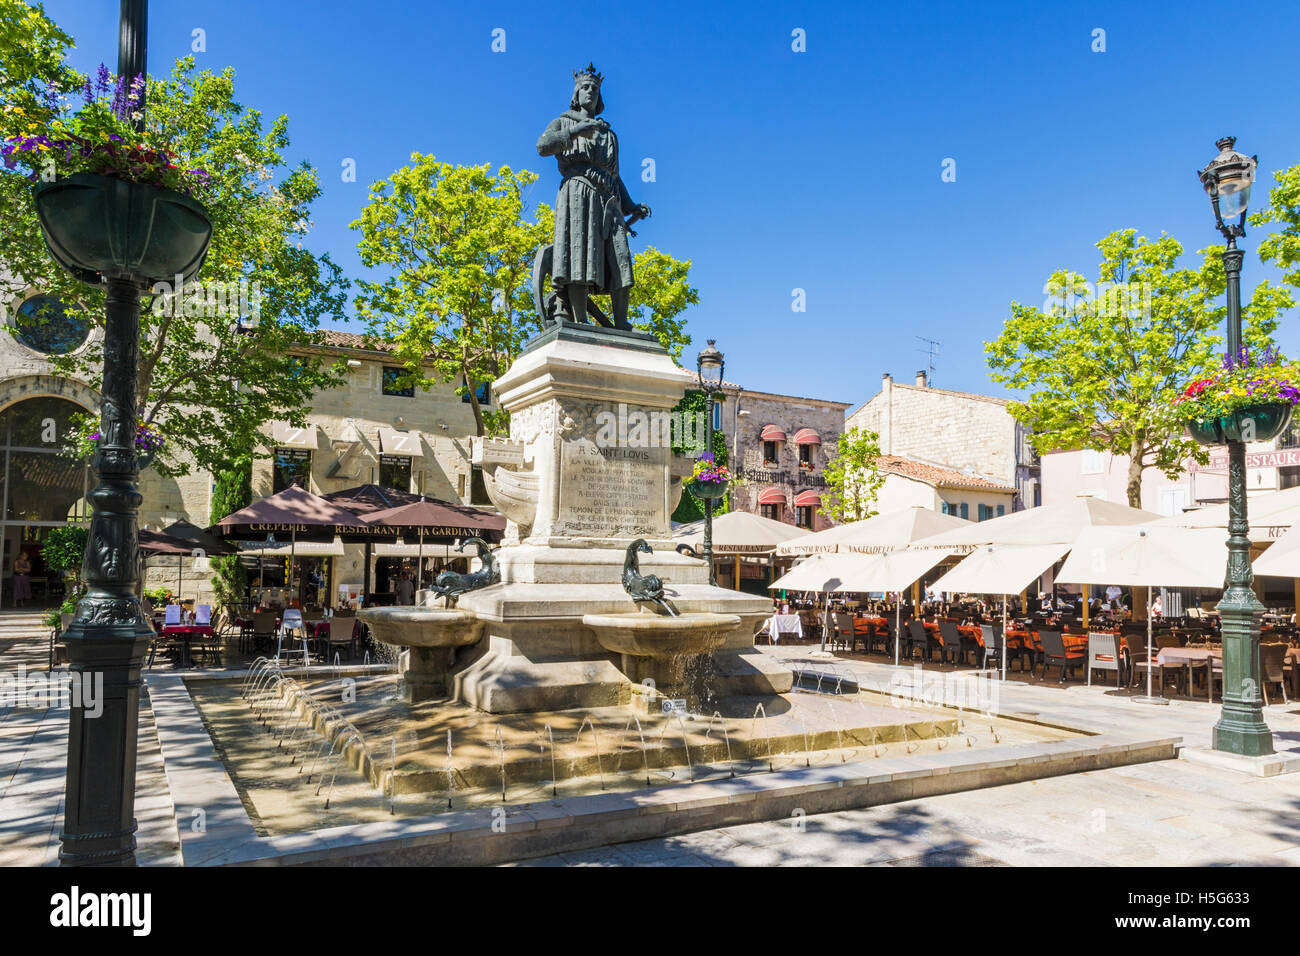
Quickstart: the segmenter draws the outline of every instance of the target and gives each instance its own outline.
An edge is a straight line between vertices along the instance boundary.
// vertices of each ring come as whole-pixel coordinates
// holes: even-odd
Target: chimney
[[[886,372],[882,374],[882,389],[888,387],[892,382],[892,377],[890,373]]]
[[[916,372],[915,385],[922,388],[927,387],[927,375],[925,370],[919,370]]]

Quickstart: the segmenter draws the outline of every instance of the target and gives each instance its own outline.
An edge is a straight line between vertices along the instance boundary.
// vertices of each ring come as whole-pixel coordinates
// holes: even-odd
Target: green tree
[[[629,321],[636,329],[654,334],[676,362],[680,361],[682,349],[692,341],[685,331],[685,320],[679,317],[688,307],[699,303],[698,290],[689,284],[690,260],[681,261],[653,247],[648,247],[634,256],[634,271],[635,283],[629,296]]]
[[[391,355],[407,369],[406,383],[425,389],[455,381],[460,395],[468,394],[479,436],[501,422],[486,423],[475,387],[502,375],[531,333],[540,328],[530,294],[533,253],[552,230],[551,209],[540,205],[534,222],[524,218],[524,196],[537,179],[536,174],[503,167],[492,175],[489,166],[459,166],[438,162],[432,155],[412,154],[411,163],[370,188],[370,201],[350,227],[360,231],[359,252],[364,265],[390,273],[381,281],[362,281],[355,307],[369,334],[395,346]]]
[[[866,429],[855,427],[839,436],[836,453],[822,472],[828,488],[818,512],[837,522],[850,522],[867,519],[877,513],[871,508],[886,477],[878,470],[878,460],[881,456],[878,434]]]
[[[348,283],[327,255],[316,256],[302,246],[312,204],[321,191],[316,173],[307,163],[290,168],[283,156],[289,145],[287,116],[280,116],[264,129],[261,113],[236,102],[233,71],[196,71],[192,57],[177,61],[170,78],[148,80],[146,125],[177,154],[186,167],[207,170],[213,181],[200,197],[214,220],[214,237],[197,287],[184,290],[157,287],[142,299],[139,387],[142,419],[163,429],[167,442],[154,467],[166,474],[185,473],[192,460],[205,469],[217,469],[234,448],[250,446],[270,419],[287,419],[299,425],[315,391],[342,383],[341,369],[295,347],[317,343],[322,316],[342,317]],[[36,7],[14,0],[0,0],[0,80],[0,136],[19,135],[42,120],[40,91],[51,81],[72,92],[83,78],[62,63],[71,40]],[[0,176],[0,263],[0,299],[14,303],[33,287],[58,297],[72,313],[98,326],[103,324],[103,291],[68,277],[49,257],[37,225],[26,178],[11,172]],[[103,350],[95,338],[73,354],[51,357],[60,373],[98,381]]]
[[[1219,246],[1202,250],[1198,268],[1177,268],[1182,246],[1167,234],[1151,241],[1129,228],[1113,232],[1096,244],[1103,254],[1095,289],[1079,273],[1063,270],[1053,272],[1044,289],[1049,298],[1042,307],[1014,302],[1001,335],[985,346],[993,380],[1030,393],[1024,401],[1011,403],[1011,414],[1031,430],[1030,443],[1040,454],[1058,448],[1088,448],[1130,458],[1126,496],[1131,507],[1140,507],[1142,473],[1152,466],[1175,478],[1189,456],[1204,464],[1208,453],[1184,435],[1184,423],[1172,401],[1184,386],[1215,363],[1222,341],[1217,332],[1225,316],[1225,280]],[[1278,313],[1292,304],[1289,293],[1261,282],[1243,308],[1244,340],[1253,348],[1271,343]]]
[[[1273,223],[1282,223],[1282,228],[1261,241],[1258,248],[1261,261],[1275,265],[1284,272],[1283,281],[1292,286],[1300,287],[1300,163],[1287,169],[1276,171],[1267,206],[1249,216],[1250,223],[1257,227]]]
[[[707,413],[707,394],[701,390],[693,389],[687,391],[672,411],[675,421],[703,422]],[[683,523],[699,520],[704,517],[703,502],[687,491],[683,480],[681,497],[671,517],[671,521]],[[712,446],[715,462],[724,466],[729,465],[729,450],[724,429],[714,430]],[[674,437],[673,454],[694,457],[698,454],[699,446],[685,444],[686,437],[702,442],[703,431],[697,440],[693,430],[689,436],[683,432]],[[713,512],[715,517],[730,510],[730,496],[715,501]]]
[[[252,500],[251,475],[251,456],[244,455],[216,471],[210,507],[209,524],[215,524],[222,518],[248,506]],[[217,602],[222,604],[242,602],[247,582],[247,575],[239,555],[211,557],[211,564],[214,569],[213,584]]]
[[[392,355],[407,370],[404,383],[426,389],[455,381],[462,396],[468,392],[478,435],[506,431],[508,417],[482,409],[473,386],[492,382],[505,372],[526,341],[542,329],[530,292],[535,251],[553,235],[553,209],[540,203],[530,219],[524,202],[539,176],[531,171],[447,164],[430,155],[412,153],[411,163],[371,187],[369,202],[351,226],[362,234],[358,246],[363,264],[386,272],[383,280],[361,281],[355,308],[369,335],[394,346]],[[676,359],[689,341],[678,315],[699,298],[688,280],[689,265],[651,247],[634,257],[637,282],[629,298],[629,319],[635,327],[655,334]]]
[[[88,528],[83,525],[65,525],[49,529],[42,544],[40,553],[47,567],[57,573],[76,572],[76,576],[79,580],[88,538]]]

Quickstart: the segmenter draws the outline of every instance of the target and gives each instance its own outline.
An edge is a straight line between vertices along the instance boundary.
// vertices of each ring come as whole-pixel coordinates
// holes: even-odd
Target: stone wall
[[[739,392],[738,401],[730,394],[724,422],[732,451],[732,460],[745,481],[732,495],[732,509],[761,514],[758,498],[763,491],[775,487],[781,489],[785,501],[778,520],[794,525],[798,516],[792,501],[798,493],[807,490],[824,490],[824,468],[837,453],[838,439],[845,429],[844,414],[849,404],[746,390]],[[794,442],[795,433],[802,428],[813,428],[821,438],[821,443],[812,446],[812,468],[800,469],[799,448]],[[777,443],[777,457],[774,464],[765,463],[761,433],[765,425],[777,425],[785,432],[787,441]],[[822,530],[836,523],[814,510],[813,530]]]
[[[886,375],[879,392],[847,418],[845,428],[861,427],[879,433],[882,453],[904,456],[959,471],[971,468],[976,475],[1020,488],[1035,476],[1017,463],[1027,461],[1016,423],[1003,399],[914,385],[899,384]]]
[[[393,363],[380,354],[358,350],[339,350],[351,360],[343,386],[316,394],[306,418],[317,445],[311,456],[310,492],[323,495],[367,483],[379,483],[380,455],[385,454],[379,432],[382,428],[411,433],[412,446],[422,453],[412,459],[410,491],[448,500],[470,502],[471,470],[467,437],[475,432],[472,408],[448,385],[424,391],[417,388],[413,397],[382,394],[382,369]],[[269,453],[253,462],[253,497],[270,496],[273,485],[273,460]]]

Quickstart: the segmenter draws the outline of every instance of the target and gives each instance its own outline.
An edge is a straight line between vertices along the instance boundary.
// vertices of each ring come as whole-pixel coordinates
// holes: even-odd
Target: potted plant
[[[1174,401],[1180,413],[1186,417],[1188,431],[1197,442],[1204,445],[1221,445],[1230,440],[1245,441],[1267,441],[1281,434],[1290,422],[1294,406],[1300,399],[1300,368],[1286,361],[1275,349],[1267,348],[1254,355],[1247,347],[1234,355],[1225,355],[1220,366],[1212,375],[1192,381]]]
[[[145,77],[115,79],[101,63],[96,79],[87,79],[74,110],[68,93],[50,85],[35,105],[9,107],[3,119],[4,142],[0,149],[6,169],[24,168],[29,173],[38,220],[53,259],[79,279],[96,285],[104,278],[125,278],[148,284],[195,276],[203,261],[212,235],[212,222],[204,206],[192,196],[205,187],[211,178],[204,170],[188,169],[150,131],[139,129]]]
[[[692,495],[699,499],[720,499],[724,497],[733,478],[732,474],[726,466],[718,465],[711,452],[706,451],[697,460],[687,486]]]

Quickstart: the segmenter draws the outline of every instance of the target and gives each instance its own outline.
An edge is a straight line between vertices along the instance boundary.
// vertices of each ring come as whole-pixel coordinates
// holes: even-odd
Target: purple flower
[[[106,65],[101,62],[98,68],[96,76],[96,84],[99,93],[106,93],[110,90],[111,75]]]

